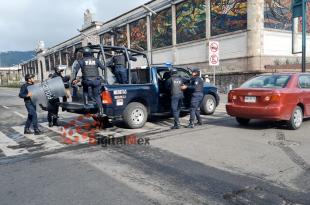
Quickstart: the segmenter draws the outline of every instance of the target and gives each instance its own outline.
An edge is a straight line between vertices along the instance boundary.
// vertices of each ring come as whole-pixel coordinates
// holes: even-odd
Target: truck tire
[[[202,101],[201,108],[202,114],[208,115],[212,115],[215,111],[216,107],[216,101],[214,97],[215,96],[213,96],[209,94],[204,96]]]
[[[289,121],[288,120],[288,125],[290,129],[295,130],[296,130],[301,127],[303,120],[303,111],[301,107],[300,106],[296,106],[291,115],[291,117]]]
[[[123,118],[125,123],[128,128],[135,129],[140,128],[144,126],[147,120],[148,114],[146,107],[142,104],[137,102],[133,102],[129,104],[128,104],[123,113]]]

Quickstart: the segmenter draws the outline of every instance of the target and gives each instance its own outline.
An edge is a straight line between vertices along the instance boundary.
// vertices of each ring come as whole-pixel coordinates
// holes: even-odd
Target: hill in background
[[[20,63],[24,61],[29,60],[35,57],[35,51],[9,51],[7,52],[0,52],[0,67],[9,67]]]

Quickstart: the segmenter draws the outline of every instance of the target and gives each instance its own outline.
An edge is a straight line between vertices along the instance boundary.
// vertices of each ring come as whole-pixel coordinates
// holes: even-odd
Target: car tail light
[[[274,95],[269,95],[264,97],[264,101],[267,102],[276,102],[280,101],[280,94],[272,94]]]
[[[237,95],[232,92],[229,92],[228,97],[228,102],[231,102],[237,99]]]
[[[102,103],[105,104],[112,104],[112,99],[111,95],[109,91],[104,91],[101,93]]]

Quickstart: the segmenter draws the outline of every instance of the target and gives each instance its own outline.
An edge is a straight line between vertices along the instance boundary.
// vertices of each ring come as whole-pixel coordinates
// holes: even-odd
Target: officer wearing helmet
[[[91,96],[94,98],[99,108],[99,115],[103,115],[103,108],[102,103],[100,97],[101,79],[98,68],[102,69],[102,70],[106,68],[104,66],[97,58],[93,57],[91,49],[89,47],[85,47],[83,50],[83,58],[77,62],[73,69],[73,79],[72,83],[75,84],[79,81],[76,80],[77,74],[81,68],[82,76],[83,96],[84,100],[84,104],[88,104],[88,100],[89,92],[90,91]]]
[[[43,133],[38,129],[38,123],[36,110],[36,106],[31,100],[32,93],[28,91],[28,87],[34,84],[35,78],[34,80],[35,75],[31,74],[26,74],[25,77],[25,84],[23,84],[21,88],[19,93],[19,97],[24,99],[25,104],[28,114],[27,120],[25,124],[24,133],[25,134],[33,134],[33,133],[30,129],[31,124],[33,125],[34,133],[35,135],[39,135]]]
[[[55,98],[57,99],[52,99],[48,101],[48,107],[47,105],[48,114],[47,119],[48,117],[48,126],[51,127],[55,126],[59,126],[58,121],[59,104],[60,102],[59,98]],[[61,66],[57,66],[55,69],[55,71],[50,77],[50,79],[58,77],[61,77],[64,83],[66,89],[70,88],[69,87],[70,76],[63,76],[63,74],[62,74],[65,68]],[[63,96],[63,102],[66,102],[67,100],[67,96]]]
[[[202,125],[202,121],[200,115],[200,107],[203,97],[203,88],[204,82],[200,76],[200,72],[199,68],[193,68],[192,71],[192,77],[188,86],[182,86],[182,89],[186,89],[187,88],[192,93],[191,97],[190,116],[190,121],[188,126],[186,127],[189,128],[194,128],[194,122],[197,117],[198,125]]]
[[[178,76],[177,75],[177,69],[175,68],[173,68],[170,70],[171,76],[166,82],[166,86],[167,90],[170,90],[171,98],[171,109],[174,119],[174,125],[170,128],[173,129],[179,129],[180,127],[179,117],[182,103],[182,101],[184,97],[182,89],[182,85],[184,84],[184,79]]]

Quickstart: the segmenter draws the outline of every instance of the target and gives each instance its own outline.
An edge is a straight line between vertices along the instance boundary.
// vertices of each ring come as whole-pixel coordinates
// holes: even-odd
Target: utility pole
[[[294,20],[295,18],[302,17],[302,52],[301,50],[302,56],[302,72],[306,72],[306,44],[307,26],[307,2],[310,0],[293,0],[292,3],[292,20],[293,24],[292,29],[292,34],[293,42],[292,46],[294,47],[294,24],[295,21]],[[301,52],[294,52],[294,48],[292,53],[294,53],[294,54],[299,53]]]

